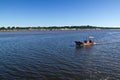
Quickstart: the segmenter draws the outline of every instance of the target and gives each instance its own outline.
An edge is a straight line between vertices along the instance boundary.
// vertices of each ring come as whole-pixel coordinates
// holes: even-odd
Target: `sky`
[[[5,26],[5,27],[12,26],[26,27],[31,26],[40,26],[42,27],[47,26],[45,27],[52,26],[76,26],[87,25],[103,27],[120,27],[120,0],[0,0],[0,27]]]

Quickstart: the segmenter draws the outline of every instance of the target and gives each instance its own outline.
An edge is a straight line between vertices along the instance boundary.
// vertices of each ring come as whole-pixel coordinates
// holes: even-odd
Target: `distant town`
[[[26,30],[95,30],[108,29],[120,29],[120,27],[102,27],[92,26],[86,25],[88,26],[58,26],[44,27],[39,27],[41,26],[35,27],[14,27],[16,26],[9,27],[11,26],[7,27],[0,27],[0,31],[13,31]]]

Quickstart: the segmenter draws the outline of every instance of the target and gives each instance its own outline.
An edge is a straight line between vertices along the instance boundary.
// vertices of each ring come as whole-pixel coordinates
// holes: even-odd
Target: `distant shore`
[[[119,27],[103,27],[89,26],[67,26],[59,27],[55,26],[49,27],[42,27],[38,26],[40,27],[0,27],[0,31],[22,31],[26,30],[24,31],[29,30],[42,30],[40,31],[47,30],[51,31],[54,30],[101,30],[110,29],[108,30],[113,29],[120,29]]]

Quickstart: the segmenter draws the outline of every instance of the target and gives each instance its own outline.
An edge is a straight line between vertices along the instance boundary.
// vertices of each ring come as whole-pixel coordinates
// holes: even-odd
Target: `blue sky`
[[[67,26],[65,25],[71,26],[88,25],[99,26],[103,26],[108,27],[106,26],[115,27],[119,27],[120,25],[120,0],[0,0],[0,26],[19,26],[23,27],[30,26]]]

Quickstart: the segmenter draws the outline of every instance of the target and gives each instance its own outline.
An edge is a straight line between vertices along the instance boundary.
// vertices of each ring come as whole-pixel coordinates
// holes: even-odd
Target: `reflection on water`
[[[119,65],[120,59],[120,52],[119,54],[120,46],[120,42],[119,44],[120,39],[120,35],[119,30],[97,30],[99,31],[93,30],[86,30],[88,31],[83,30],[79,31],[80,30],[76,31],[28,31],[8,32],[0,32],[0,47],[1,45],[0,52],[0,79],[7,80],[32,80],[30,79],[37,80],[115,80],[120,79],[120,63]],[[98,44],[96,45],[78,48],[75,45],[74,41],[78,40],[83,41],[88,35],[91,35],[95,37],[94,41],[99,42],[103,43],[102,44]],[[109,41],[110,43],[107,42]]]

